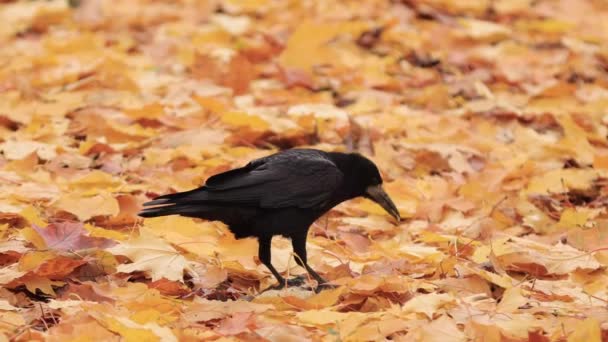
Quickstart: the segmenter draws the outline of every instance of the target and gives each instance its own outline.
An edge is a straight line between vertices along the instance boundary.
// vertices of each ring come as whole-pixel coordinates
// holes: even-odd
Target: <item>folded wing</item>
[[[212,203],[222,205],[237,205],[264,208],[280,208],[289,207],[310,208],[319,207],[326,203],[341,183],[343,178],[342,172],[322,152],[311,150],[295,149],[253,161],[244,167],[213,176],[206,183],[203,187],[186,192],[162,196],[143,205],[197,203]]]

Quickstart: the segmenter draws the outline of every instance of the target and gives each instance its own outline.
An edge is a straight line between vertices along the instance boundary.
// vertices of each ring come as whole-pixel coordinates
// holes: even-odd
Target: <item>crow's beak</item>
[[[366,192],[367,196],[371,199],[378,204],[391,215],[399,222],[400,220],[400,214],[398,210],[393,202],[388,195],[384,190],[380,184],[376,185],[367,187]]]

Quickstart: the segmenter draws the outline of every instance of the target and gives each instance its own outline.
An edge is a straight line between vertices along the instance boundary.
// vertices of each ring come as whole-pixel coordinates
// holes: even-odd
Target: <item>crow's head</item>
[[[400,220],[400,213],[393,202],[384,190],[382,186],[382,179],[379,171],[376,165],[369,159],[357,153],[353,153],[351,156],[352,160],[351,165],[353,169],[349,172],[353,172],[356,179],[356,185],[357,191],[356,195],[365,197],[377,203],[398,221]]]

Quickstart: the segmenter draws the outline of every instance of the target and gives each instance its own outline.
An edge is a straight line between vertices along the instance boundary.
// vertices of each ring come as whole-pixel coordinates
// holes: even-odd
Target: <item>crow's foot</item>
[[[287,285],[289,286],[298,287],[306,283],[306,282],[308,278],[307,277],[303,275],[300,275],[293,278],[287,280]]]
[[[317,285],[317,287],[313,289],[315,293],[319,293],[324,290],[330,289],[334,289],[338,287],[338,286],[327,283],[324,283]]]

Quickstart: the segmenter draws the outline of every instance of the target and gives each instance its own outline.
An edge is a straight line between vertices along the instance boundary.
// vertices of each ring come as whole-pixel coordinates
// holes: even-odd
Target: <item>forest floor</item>
[[[340,341],[391,340],[406,341],[608,341],[608,3],[598,0],[405,0],[299,1],[265,0],[1,1],[0,9],[0,341],[50,340],[55,341],[195,341],[199,340]],[[310,227],[308,250],[311,266],[339,287],[316,294],[301,287],[261,293],[276,281],[258,259],[255,239],[235,240],[223,224],[174,216],[142,220],[137,215],[142,203],[157,195],[196,188],[212,175],[285,148],[307,146],[326,150],[357,151],[373,159],[382,170],[385,186],[405,219],[398,224],[374,203],[360,198],[338,206]],[[282,273],[304,274],[294,261],[288,240],[275,238],[272,261]]]

